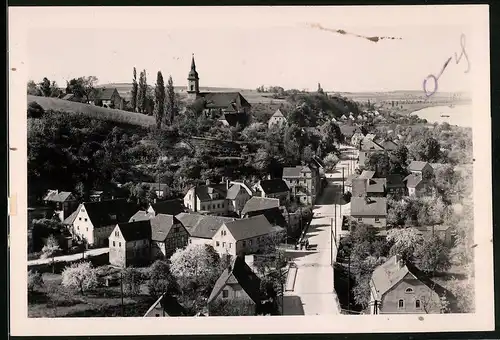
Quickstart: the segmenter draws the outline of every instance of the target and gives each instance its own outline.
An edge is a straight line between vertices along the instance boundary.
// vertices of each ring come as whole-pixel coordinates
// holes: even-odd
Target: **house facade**
[[[317,174],[313,173],[313,172],[309,166],[298,166],[294,167],[284,167],[283,172],[282,178],[290,189],[291,194],[291,198],[292,198],[304,204],[314,204],[317,194],[317,185],[318,181],[316,177]]]
[[[95,202],[86,202],[79,205],[73,223],[69,225],[72,234],[74,238],[85,240],[89,246],[105,247],[108,246],[109,236],[118,223],[123,223],[127,222],[137,209],[133,204],[129,204],[125,199],[117,199],[115,200],[106,200]]]
[[[239,216],[245,205],[248,200],[252,197],[247,188],[242,184],[234,182],[228,183],[228,189],[226,194],[226,198],[227,202],[228,212],[234,212]]]
[[[380,266],[375,269],[370,280],[370,314],[408,314],[441,313],[441,303],[440,294],[443,289],[434,283],[415,267],[408,263],[404,264],[398,256],[393,256]]]
[[[170,215],[159,214],[150,220],[151,236],[151,255],[153,259],[168,259],[178,248],[183,248],[188,244],[189,234],[188,232],[181,222],[174,216]]]
[[[366,224],[379,229],[385,230],[387,223],[387,199],[383,197],[363,197],[351,197],[351,217],[359,223]]]
[[[230,222],[235,220],[234,218],[226,217],[203,215],[192,213],[182,213],[175,216],[183,225],[189,233],[189,244],[204,244],[213,246],[213,241],[212,239],[224,222]]]
[[[109,260],[110,264],[117,267],[124,268],[133,265],[141,265],[149,263],[150,259],[151,243],[150,245],[151,231],[149,221],[139,221],[137,222],[130,222],[117,224],[110,234],[109,237]]]
[[[78,208],[79,203],[75,196],[71,192],[67,192],[55,190],[49,190],[43,199],[45,205],[53,209],[54,209],[54,214],[58,217],[60,221],[63,221]]]
[[[400,198],[404,196],[408,195],[407,188],[404,182],[404,177],[403,175],[395,174],[390,174],[386,176],[387,184],[387,194],[396,198]]]
[[[234,256],[243,254],[245,255],[255,253],[262,249],[266,246],[267,238],[283,230],[279,227],[273,227],[263,214],[253,217],[226,222],[219,228],[213,237],[213,243],[214,249],[218,252],[220,256],[227,255],[225,254]]]
[[[268,128],[270,129],[274,127],[279,127],[286,126],[287,124],[287,120],[285,116],[283,114],[279,108],[271,117],[268,122]]]

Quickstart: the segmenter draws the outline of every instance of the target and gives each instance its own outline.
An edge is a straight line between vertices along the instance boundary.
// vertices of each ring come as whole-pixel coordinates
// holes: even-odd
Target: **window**
[[[175,227],[174,229],[174,233],[178,233],[179,231],[179,227]]]
[[[358,218],[358,222],[362,222],[364,220],[361,218],[362,217]]]
[[[404,300],[402,299],[401,298],[398,302],[398,308],[400,309],[404,308]]]
[[[216,207],[216,205],[214,203],[212,206],[212,209],[215,209]]]
[[[416,301],[415,299],[415,308],[421,308],[420,302],[421,301],[417,299]]]
[[[121,242],[119,242],[119,247],[121,247]]]
[[[219,247],[220,245],[219,241],[216,241],[216,246]]]
[[[86,231],[88,232],[88,227],[86,227]]]
[[[217,207],[218,208],[220,208],[220,204],[218,202]]]
[[[224,298],[228,298],[228,290],[224,289],[223,292],[223,296],[222,297]]]
[[[77,226],[77,230],[79,230],[79,226]]]
[[[190,238],[189,241],[190,245],[192,242],[192,240]]]
[[[221,236],[224,236],[224,232],[225,231],[221,230]]]
[[[119,237],[119,231],[115,231],[115,236],[118,237]]]
[[[157,313],[156,312],[156,317],[159,317],[161,315]]]
[[[252,240],[249,240],[249,245],[252,245]]]
[[[246,245],[246,241],[243,241],[243,247],[247,246]]]
[[[375,218],[375,223],[380,223],[380,218]]]
[[[112,220],[116,220],[116,215],[110,215],[110,219]]]
[[[229,243],[229,248],[233,247],[232,246],[232,243]]]
[[[191,92],[192,91],[194,91],[194,85],[190,85]]]
[[[226,243],[224,241],[222,244],[222,247],[226,247]]]
[[[80,222],[82,219],[80,216],[79,218]]]
[[[205,210],[205,205],[201,205],[201,210]]]
[[[87,218],[84,218],[84,221],[87,222]]]
[[[115,241],[113,241],[113,247],[115,247]]]
[[[82,207],[81,212],[85,212],[85,209],[83,208]]]
[[[413,288],[410,287],[406,289],[405,292],[408,293],[413,293],[414,292]]]

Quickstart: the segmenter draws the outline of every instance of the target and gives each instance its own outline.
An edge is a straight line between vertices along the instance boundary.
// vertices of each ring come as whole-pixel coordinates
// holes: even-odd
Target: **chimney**
[[[372,203],[372,201],[370,197],[366,196],[365,197],[365,202],[368,204]]]

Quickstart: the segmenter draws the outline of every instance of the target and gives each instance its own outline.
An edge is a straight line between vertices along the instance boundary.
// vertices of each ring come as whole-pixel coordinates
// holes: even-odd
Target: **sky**
[[[133,67],[146,70],[148,83],[154,84],[159,70],[166,79],[170,74],[176,86],[186,86],[192,55],[194,53],[201,87],[226,87],[254,89],[261,85],[278,85],[287,88],[315,90],[319,82],[326,91],[352,92],[407,90],[421,90],[425,78],[430,74],[438,75],[448,58],[452,59],[439,79],[439,89],[444,92],[469,91],[474,51],[469,47],[474,33],[464,18],[464,8],[459,11],[437,11],[420,13],[415,8],[357,8],[312,7],[292,8],[270,7],[248,8],[139,8],[135,10],[128,8],[32,8],[33,14],[27,40],[28,78],[37,81],[47,77],[62,86],[72,77],[95,75],[101,84],[113,82],[131,82]],[[461,34],[465,34],[465,49],[469,61],[464,57],[456,64],[454,53],[462,53]],[[392,37],[398,39],[383,39],[376,43],[354,35]],[[342,30],[351,34],[338,34],[335,30]],[[469,66],[471,72],[465,73]]]

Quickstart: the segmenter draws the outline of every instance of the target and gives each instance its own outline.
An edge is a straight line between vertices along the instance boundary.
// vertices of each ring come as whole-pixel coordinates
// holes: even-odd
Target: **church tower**
[[[187,91],[189,99],[194,100],[198,97],[199,93],[199,79],[197,71],[196,72],[196,67],[194,57],[194,53],[192,57],[191,69],[188,75],[188,87]]]

